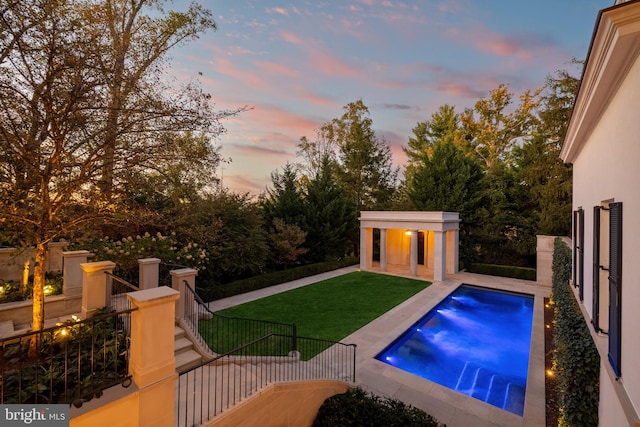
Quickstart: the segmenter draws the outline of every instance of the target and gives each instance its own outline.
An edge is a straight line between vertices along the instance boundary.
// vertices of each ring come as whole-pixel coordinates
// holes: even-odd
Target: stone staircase
[[[202,367],[180,376],[176,386],[177,397],[175,411],[176,425],[198,425],[205,422],[214,423],[214,419],[239,403],[259,394],[262,389],[272,383],[300,380],[298,373],[307,369],[300,366],[308,362],[236,363],[229,361],[220,364],[213,363]],[[323,378],[319,373],[326,370],[319,367],[316,372],[309,371],[309,378]]]
[[[495,372],[488,368],[472,362],[467,361],[456,383],[455,390],[500,408],[519,415],[523,414],[524,406],[525,386],[522,382]]]
[[[179,373],[187,370],[200,364],[202,360],[202,355],[196,351],[192,341],[188,337],[184,329],[176,325],[174,328],[174,347],[176,371]]]

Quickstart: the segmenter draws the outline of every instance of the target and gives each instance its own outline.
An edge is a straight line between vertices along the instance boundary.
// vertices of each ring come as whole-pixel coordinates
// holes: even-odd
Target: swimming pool
[[[465,284],[458,288],[376,356],[378,360],[518,415],[523,416],[533,316],[533,296],[504,292]]]

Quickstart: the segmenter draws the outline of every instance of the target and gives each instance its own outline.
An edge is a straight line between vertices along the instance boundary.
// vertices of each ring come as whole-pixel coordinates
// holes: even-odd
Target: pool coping
[[[441,282],[435,282],[430,286],[345,338],[341,342],[357,344],[356,375],[356,384],[364,389],[379,395],[397,399],[427,412],[449,427],[466,426],[509,427],[514,426],[545,426],[545,398],[544,299],[550,295],[551,288],[529,281],[468,273],[458,273]],[[463,283],[496,289],[534,295],[534,303],[532,333],[524,412],[522,417],[461,393],[414,375],[375,359],[376,355],[454,290]]]

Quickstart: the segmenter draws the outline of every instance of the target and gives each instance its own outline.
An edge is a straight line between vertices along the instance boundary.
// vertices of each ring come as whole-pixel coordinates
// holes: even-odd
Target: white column
[[[418,234],[417,230],[411,230],[410,243],[410,272],[412,276],[417,277],[417,269],[418,247]]]
[[[145,259],[138,259],[139,269],[139,284],[140,290],[149,289],[159,286],[159,265],[161,260],[157,258],[149,258]]]
[[[178,291],[180,295],[179,299],[176,303],[175,316],[178,318],[182,318],[186,315],[192,313],[193,309],[189,307],[190,303],[192,308],[194,304],[193,296],[188,294],[185,282],[186,281],[195,292],[195,279],[197,275],[197,270],[189,268],[182,269],[169,271],[172,278],[172,288]]]
[[[446,280],[446,247],[445,232],[441,231],[434,231],[434,281],[442,281]]]
[[[127,297],[133,307],[138,309],[131,313],[131,338],[129,370],[137,388],[136,404],[128,414],[139,426],[172,427],[174,423],[174,413],[176,394],[176,384],[178,377],[175,370],[174,328],[175,320],[174,308],[179,297],[177,291],[165,286],[128,293]],[[104,418],[93,425],[109,425]]]
[[[111,273],[116,266],[116,264],[110,261],[100,261],[102,262],[84,263],[80,265],[83,271],[82,310],[82,318],[88,318],[97,310],[107,305],[110,294],[110,288],[108,291],[107,282],[108,282],[106,273]]]
[[[360,269],[365,270],[370,269],[372,266],[373,228],[360,228]]]
[[[384,273],[387,269],[387,229],[380,229],[380,270]]]
[[[81,250],[79,251],[66,251],[62,252],[63,262],[63,294],[67,297],[80,296],[82,293],[83,271],[80,264],[87,263],[88,257],[92,255],[88,250]]]
[[[448,230],[446,234],[446,273],[456,274],[459,270],[459,229],[453,230]]]

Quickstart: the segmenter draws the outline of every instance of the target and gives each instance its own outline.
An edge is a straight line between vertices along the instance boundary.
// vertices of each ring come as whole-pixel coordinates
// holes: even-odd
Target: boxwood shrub
[[[357,264],[359,263],[359,258],[355,257],[346,257],[341,259],[327,262],[306,265],[286,270],[269,273],[220,285],[217,285],[203,289],[198,289],[198,293],[207,301],[211,301],[228,297],[264,288],[318,274]]]
[[[467,269],[468,272],[482,274],[505,277],[535,281],[536,279],[536,269],[523,267],[501,265],[474,263]]]
[[[555,239],[552,266],[552,291],[551,300],[554,305],[555,323],[553,368],[556,378],[559,413],[558,426],[573,427],[598,426],[598,412],[600,357],[581,312],[569,283],[571,272],[571,250],[559,237]]]
[[[433,417],[421,410],[394,399],[384,399],[357,388],[357,389],[330,397],[322,404],[312,426],[317,427],[333,427],[337,426],[346,427],[433,427],[446,426],[440,423]]]

